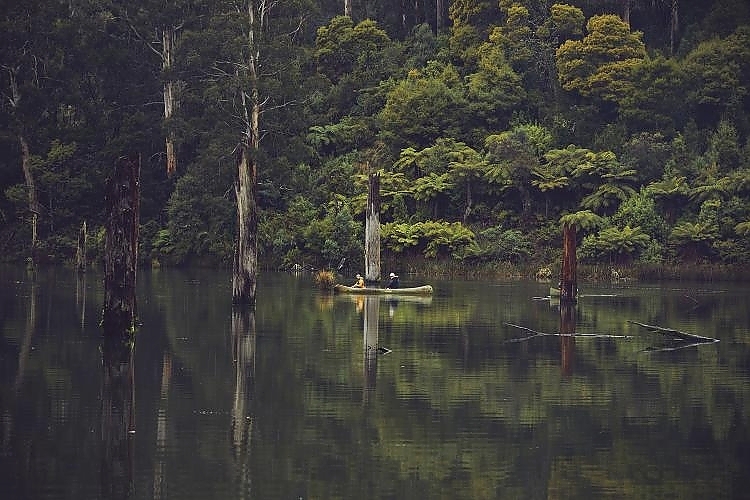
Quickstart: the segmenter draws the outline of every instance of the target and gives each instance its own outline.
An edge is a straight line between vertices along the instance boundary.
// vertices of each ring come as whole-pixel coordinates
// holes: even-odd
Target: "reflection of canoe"
[[[358,294],[367,295],[429,295],[433,293],[433,287],[429,285],[414,287],[392,289],[378,288],[359,288],[336,284],[333,290],[338,293]]]
[[[433,299],[433,295],[407,295],[387,294],[367,295],[342,292],[344,293],[337,293],[338,299],[355,303],[362,301],[366,299],[379,300],[386,304],[394,305],[401,304],[416,304],[428,306],[432,304]]]

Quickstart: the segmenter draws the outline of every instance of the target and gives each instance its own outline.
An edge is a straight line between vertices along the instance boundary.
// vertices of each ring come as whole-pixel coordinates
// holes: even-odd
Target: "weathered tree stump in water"
[[[106,192],[107,212],[104,264],[105,293],[102,325],[105,337],[124,336],[134,331],[136,314],[136,297],[135,293],[139,229],[140,181],[140,155],[131,155],[124,157],[120,157],[115,163],[113,174],[107,181]]]
[[[575,226],[568,224],[563,225],[563,251],[560,282],[560,302],[575,302],[577,294],[577,271],[576,248],[576,230]]]

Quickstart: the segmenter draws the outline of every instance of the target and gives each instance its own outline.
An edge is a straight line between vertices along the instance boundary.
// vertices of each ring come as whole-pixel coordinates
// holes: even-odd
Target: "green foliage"
[[[649,245],[651,238],[638,226],[631,228],[628,224],[621,229],[614,227],[609,227],[602,229],[597,235],[589,235],[585,237],[581,246],[581,256],[592,256],[596,258],[604,257],[617,264],[626,264],[630,262],[644,249]]]
[[[415,250],[420,251],[426,258],[434,258],[438,256],[457,255],[467,247],[475,242],[475,236],[473,232],[458,222],[451,223],[440,221],[427,221],[410,224],[406,223],[392,223],[384,224],[381,229],[381,236],[386,247],[396,253],[403,253]]]
[[[497,260],[511,262],[517,264],[523,262],[531,256],[533,252],[533,246],[530,235],[519,230],[513,229],[505,230],[500,227],[490,227],[478,233],[476,237],[476,244],[467,248],[466,258],[476,259],[482,261],[486,261]]]

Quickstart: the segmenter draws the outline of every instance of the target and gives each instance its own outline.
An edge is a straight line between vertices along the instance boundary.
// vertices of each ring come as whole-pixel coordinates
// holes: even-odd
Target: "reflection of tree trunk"
[[[133,490],[134,450],[134,434],[135,430],[134,413],[134,377],[133,350],[130,345],[114,339],[105,339],[102,345],[103,372],[101,398],[101,441],[102,445],[101,466],[101,490],[103,498],[114,499],[124,499],[129,498]]]
[[[370,171],[369,174],[367,206],[366,211],[365,264],[365,279],[369,281],[379,281],[381,272],[380,265],[380,225],[379,221],[380,203],[380,179],[378,173]]]
[[[376,296],[372,297],[365,297],[364,320],[364,395],[363,399],[365,403],[369,400],[369,396],[375,389],[376,383],[378,344],[379,312],[380,299]]]
[[[76,278],[76,296],[77,306],[80,318],[80,327],[82,332],[84,331],[85,325],[86,297],[86,274],[82,273],[77,273]]]
[[[21,386],[31,346],[31,342],[36,325],[36,282],[32,277],[28,310],[26,328],[19,355],[17,372],[14,384],[14,388],[17,392]]]
[[[160,399],[157,414],[157,430],[153,488],[153,500],[160,500],[163,496],[164,471],[165,467],[165,451],[167,447],[167,415],[169,388],[172,374],[171,357],[169,353],[165,352],[163,357],[162,374],[160,393]]]
[[[560,282],[560,299],[561,303],[566,301],[571,302],[576,300],[577,284],[576,240],[576,230],[574,226],[568,225],[564,225],[563,230],[563,249],[562,264]]]
[[[575,335],[576,327],[575,306],[569,302],[560,304],[560,310],[561,371],[563,375],[568,376],[572,374],[573,368],[575,341],[574,333]]]
[[[253,415],[252,400],[254,392],[256,340],[255,311],[244,308],[233,308],[232,316],[233,359],[235,372],[235,379],[234,396],[232,408],[232,441],[235,458],[238,462],[237,469],[240,475],[241,491],[251,492],[252,478],[248,465],[253,424]]]

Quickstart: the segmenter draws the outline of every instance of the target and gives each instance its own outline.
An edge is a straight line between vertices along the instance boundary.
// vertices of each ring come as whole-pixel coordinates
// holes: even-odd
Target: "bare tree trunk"
[[[678,13],[678,0],[671,0],[670,19],[670,55],[674,55],[675,49],[675,40],[676,34],[679,28]]]
[[[86,268],[87,264],[87,228],[85,220],[80,229],[77,243],[76,254],[76,268],[78,272],[84,272]]]
[[[30,256],[31,254],[32,263],[36,263],[36,252],[38,240],[38,230],[39,206],[37,190],[35,184],[35,179],[31,167],[31,155],[28,143],[23,135],[19,135],[19,141],[21,146],[22,158],[22,166],[27,192],[28,205],[31,216],[31,229],[32,235]]]
[[[104,264],[105,296],[102,323],[105,337],[124,337],[134,331],[136,315],[136,296],[135,292],[139,231],[140,179],[140,155],[132,155],[116,160],[113,176],[107,180],[107,214]]]
[[[257,174],[255,160],[249,157],[246,147],[241,145],[237,157],[237,178],[235,184],[235,190],[237,206],[237,229],[232,287],[233,293],[233,304],[254,304],[256,291],[257,259],[257,221],[256,192]]]
[[[346,16],[350,18],[352,18],[352,0],[344,0],[344,16]]]
[[[369,281],[379,281],[381,272],[380,251],[380,224],[379,220],[380,206],[380,180],[379,173],[371,171],[368,162],[368,196],[366,212],[365,245],[365,279]]]
[[[631,0],[620,0],[622,8],[622,19],[629,27],[630,25]]]
[[[176,30],[174,26],[164,28],[162,32],[162,66],[163,72],[166,76],[163,89],[164,109],[164,116],[167,128],[167,133],[165,141],[166,153],[166,172],[170,176],[176,172],[177,168],[177,160],[175,148],[175,135],[169,122],[178,106],[179,102],[176,97],[175,92],[176,83],[170,74],[173,69],[174,59],[174,51],[176,43]]]
[[[436,0],[436,33],[441,34],[445,29],[445,0]]]
[[[576,230],[574,226],[568,225],[563,225],[563,247],[562,264],[560,282],[560,298],[561,304],[565,302],[572,302],[576,300],[577,286],[577,270],[576,247]]]
[[[241,100],[245,123],[244,137],[237,156],[237,176],[235,184],[235,191],[237,203],[237,231],[233,275],[233,304],[254,304],[256,292],[257,254],[257,160],[260,143],[260,122],[261,108],[258,78],[258,67],[260,59],[259,43],[256,39],[260,35],[255,31],[261,29],[265,21],[267,4],[263,1],[257,4],[252,0],[248,4],[248,58],[246,65],[249,87],[248,91],[241,91]]]

